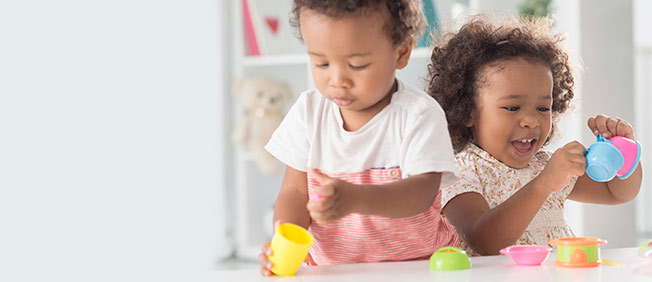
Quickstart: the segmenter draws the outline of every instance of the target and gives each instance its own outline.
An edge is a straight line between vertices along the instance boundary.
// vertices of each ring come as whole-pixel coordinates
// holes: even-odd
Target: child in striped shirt
[[[323,265],[425,259],[440,247],[456,245],[458,241],[455,231],[441,216],[439,187],[448,186],[457,180],[455,162],[444,112],[437,102],[424,92],[410,86],[395,78],[395,71],[407,65],[413,44],[423,27],[420,0],[384,1],[361,0],[351,1],[328,1],[294,0],[293,23],[299,30],[307,49],[316,88],[302,93],[264,148],[286,165],[284,179],[276,202],[274,216],[275,221],[293,223],[307,228],[314,238],[308,261],[308,265]],[[259,257],[263,275],[271,275],[270,248],[266,243]]]

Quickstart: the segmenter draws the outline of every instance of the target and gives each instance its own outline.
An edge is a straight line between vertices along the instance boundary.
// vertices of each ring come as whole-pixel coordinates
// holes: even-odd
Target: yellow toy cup
[[[307,230],[297,225],[289,223],[283,223],[277,227],[271,242],[272,254],[269,259],[274,265],[271,271],[277,275],[286,276],[291,276],[295,274],[308,254],[309,248],[313,241],[313,238]]]

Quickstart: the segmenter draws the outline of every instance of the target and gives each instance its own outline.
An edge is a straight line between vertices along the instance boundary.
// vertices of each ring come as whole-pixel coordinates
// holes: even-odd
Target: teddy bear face
[[[246,78],[241,80],[236,87],[236,96],[248,110],[254,110],[261,109],[270,110],[275,110],[279,111],[283,109],[292,96],[291,90],[288,84],[277,82],[267,78]]]

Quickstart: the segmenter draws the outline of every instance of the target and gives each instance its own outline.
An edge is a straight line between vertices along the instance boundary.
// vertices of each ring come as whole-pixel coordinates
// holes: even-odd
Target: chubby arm
[[[596,204],[615,205],[629,202],[635,198],[639,192],[642,179],[642,166],[640,162],[635,171],[626,179],[620,179],[616,177],[608,182],[598,182],[585,175],[579,178],[572,192],[568,195],[568,199],[580,202]]]
[[[626,179],[620,179],[616,177],[607,182],[598,182],[585,175],[579,178],[572,192],[569,194],[568,199],[576,201],[588,203],[613,205],[625,203],[634,199],[640,190],[643,170],[640,162],[634,172]],[[614,136],[622,136],[626,138],[634,140],[634,131],[631,125],[626,121],[616,117],[610,117],[603,115],[589,118],[587,125],[595,135],[601,134],[606,138],[610,138]]]
[[[492,209],[481,195],[477,193],[466,193],[458,195],[449,201],[443,209],[444,216],[456,227],[458,233],[469,246],[481,255],[491,255],[498,254],[499,250],[513,244],[518,240],[551,193],[566,187],[573,177],[583,174],[585,165],[583,156],[584,148],[579,142],[574,141],[567,144],[555,152],[542,172],[505,201]]]
[[[461,194],[451,199],[443,209],[444,216],[456,227],[458,233],[471,248],[482,255],[496,255],[499,250],[516,242],[522,234],[552,191],[539,179],[535,178],[513,195],[506,201],[491,210],[482,195],[473,192]]]
[[[322,197],[315,201],[310,201],[307,206],[312,218],[320,224],[327,224],[351,213],[358,213],[368,215],[375,215],[396,218],[412,216],[425,211],[431,207],[438,192],[442,174],[437,172],[427,173],[411,176],[405,179],[382,185],[364,184],[352,184],[336,178],[332,178],[314,170],[315,177],[320,185],[314,191]]]
[[[308,201],[307,174],[304,172],[294,169],[287,165],[280,191],[277,197],[274,209],[274,222],[280,221],[286,223],[293,223],[301,226],[307,229],[311,222],[311,220],[306,205]]]
[[[416,215],[429,209],[432,205],[438,193],[442,174],[433,172],[413,176],[391,183],[379,185],[362,185],[358,191],[358,198],[360,199],[355,206],[354,212],[363,214],[376,215],[395,218],[406,217]]]

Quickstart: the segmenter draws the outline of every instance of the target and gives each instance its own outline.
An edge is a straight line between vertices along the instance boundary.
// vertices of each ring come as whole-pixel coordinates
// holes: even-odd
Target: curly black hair
[[[472,18],[455,33],[448,33],[440,40],[435,42],[428,67],[429,75],[428,94],[435,98],[445,111],[454,152],[459,152],[473,140],[471,129],[467,125],[471,118],[470,113],[477,108],[477,91],[482,78],[483,68],[489,64],[502,60],[520,58],[541,63],[549,67],[552,73],[553,81],[552,96],[553,100],[551,109],[553,121],[551,132],[545,143],[546,145],[554,133],[559,115],[567,110],[574,95],[573,91],[574,81],[570,68],[568,56],[560,43],[564,38],[557,34],[551,34],[550,29],[552,21],[548,18],[535,19],[515,18],[490,18],[484,14]]]
[[[300,32],[300,13],[303,8],[306,8],[333,18],[353,17],[363,15],[367,12],[376,11],[384,6],[389,13],[390,17],[384,24],[383,29],[392,41],[395,46],[403,43],[410,39],[416,41],[423,31],[425,24],[424,15],[422,11],[422,3],[418,0],[312,0],[294,0],[290,22],[291,26],[295,28],[296,34],[299,39],[302,39]]]

